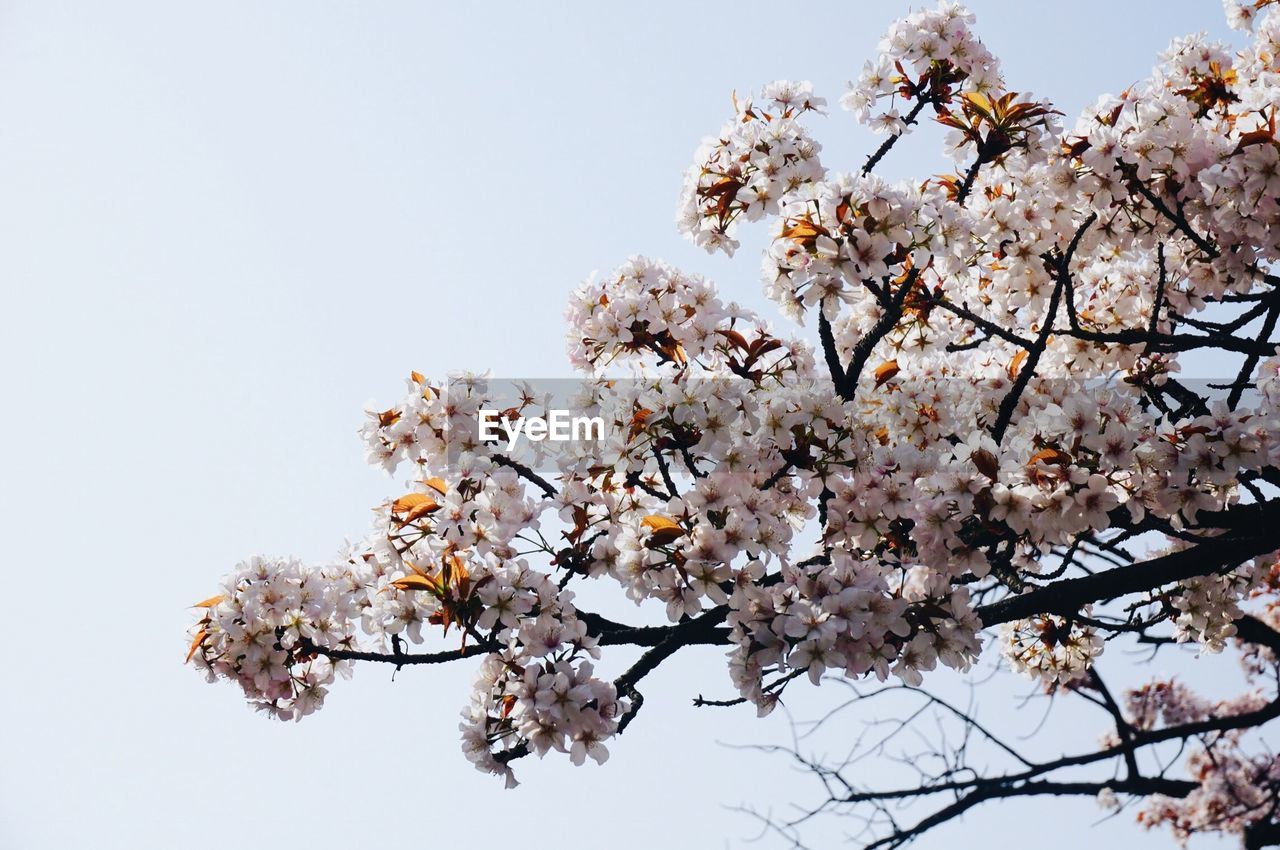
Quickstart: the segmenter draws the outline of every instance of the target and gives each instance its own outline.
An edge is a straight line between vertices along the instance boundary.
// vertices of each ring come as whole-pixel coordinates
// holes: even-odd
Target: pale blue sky
[[[3,295],[0,523],[9,542],[0,644],[0,850],[168,849],[187,842],[328,848],[494,841],[534,819],[546,823],[524,847],[742,847],[754,825],[719,804],[774,803],[798,797],[795,778],[758,755],[728,751],[716,743],[780,738],[784,718],[757,723],[749,710],[692,710],[689,697],[730,693],[716,649],[694,652],[645,680],[649,701],[604,768],[571,769],[562,758],[520,765],[524,786],[509,793],[462,760],[455,725],[472,676],[470,665],[402,672],[363,668],[304,724],[282,726],[250,713],[232,685],[209,686],[181,664],[190,602],[210,595],[220,574],[255,551],[322,559],[365,530],[369,508],[398,487],[364,463],[355,433],[365,401],[395,399],[410,368],[434,375],[469,366],[516,378],[564,375],[562,310],[569,290],[585,275],[642,251],[712,275],[732,297],[764,310],[750,238],[736,263],[695,253],[671,224],[680,177],[698,140],[726,119],[730,90],[749,91],[777,77],[808,78],[834,104],[903,3],[490,3],[3,0],[0,4],[0,278]],[[1067,114],[1144,76],[1170,38],[1202,27],[1226,35],[1217,1],[973,3],[984,39],[1003,60],[1012,87],[1051,97]],[[1037,850],[1097,846],[1167,847],[1126,822],[1084,832],[1100,812],[1087,800],[993,807],[920,842],[921,849],[971,846],[968,836],[1034,830]],[[831,167],[855,167],[877,141],[839,110],[814,124]],[[881,173],[921,178],[939,170],[934,132],[896,152]],[[1085,746],[1097,728],[1082,722],[1060,746]],[[841,846],[839,823],[818,834],[824,847]]]

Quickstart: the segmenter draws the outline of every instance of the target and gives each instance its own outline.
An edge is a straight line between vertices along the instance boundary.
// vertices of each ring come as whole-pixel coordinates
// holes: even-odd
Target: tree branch
[[[1241,512],[1249,519],[1238,528],[1218,537],[1208,538],[1201,545],[1130,565],[1078,578],[1062,580],[1030,592],[1009,597],[979,608],[977,612],[986,627],[1039,614],[1069,615],[1078,612],[1084,605],[1158,588],[1169,583],[1222,572],[1235,567],[1247,560],[1280,548],[1280,502],[1269,502],[1262,506],[1247,505],[1243,508],[1261,507],[1260,511],[1249,510]],[[1263,520],[1256,525],[1252,517],[1260,514]]]

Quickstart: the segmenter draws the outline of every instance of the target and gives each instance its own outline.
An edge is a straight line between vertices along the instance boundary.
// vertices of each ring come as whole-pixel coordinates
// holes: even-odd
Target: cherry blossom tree
[[[859,168],[831,171],[811,130],[827,112],[809,83],[778,81],[734,102],[726,124],[698,148],[678,198],[677,225],[698,247],[733,255],[739,229],[757,223],[770,239],[762,260],[765,292],[793,327],[786,333],[723,297],[711,281],[639,255],[573,291],[567,314],[569,359],[581,377],[580,405],[607,420],[606,437],[527,460],[475,436],[479,412],[497,404],[490,376],[464,374],[439,383],[413,372],[402,400],[370,413],[362,431],[371,462],[412,482],[378,509],[370,535],[322,565],[257,555],[238,565],[197,609],[187,659],[209,678],[234,681],[257,708],[283,720],[310,715],[358,661],[404,667],[478,660],[478,675],[461,719],[462,752],[476,767],[514,783],[516,761],[531,754],[605,761],[608,741],[642,719],[644,677],[681,651],[721,668],[738,696],[699,705],[752,704],[763,716],[793,690],[832,680],[867,700],[904,693],[946,716],[1003,758],[974,766],[963,747],[936,748],[940,766],[906,788],[868,788],[837,765],[811,763],[828,793],[812,810],[858,813],[867,847],[897,847],[989,800],[1044,795],[1087,795],[1183,842],[1199,832],[1237,836],[1245,848],[1280,843],[1280,758],[1266,748],[1262,727],[1280,714],[1280,285],[1280,143],[1280,5],[1225,2],[1242,44],[1231,47],[1194,36],[1173,41],[1148,79],[1098,101],[1075,120],[1012,88],[963,7],[946,2],[896,23],[839,103],[884,138]],[[976,716],[925,689],[937,665],[967,672],[985,655],[1055,695],[1100,709],[1097,748],[1042,761],[1027,757]],[[1123,642],[1159,650],[1180,642],[1243,664],[1243,691],[1208,695],[1180,679],[1136,681],[1114,691],[1102,678],[1107,650]],[[932,122],[942,125],[956,172],[890,185],[874,173],[901,137]],[[590,584],[619,591],[617,611],[580,609],[573,588]],[[1197,361],[1232,364],[1218,383],[1181,380],[1180,367]],[[505,416],[530,415],[547,405],[532,386]],[[618,666],[611,647],[642,647],[638,661]],[[664,615],[664,625],[636,625],[635,607]]]

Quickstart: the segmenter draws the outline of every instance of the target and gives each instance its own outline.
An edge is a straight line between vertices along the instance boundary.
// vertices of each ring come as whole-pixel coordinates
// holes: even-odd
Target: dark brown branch
[[[861,171],[863,175],[869,174],[906,132],[906,128],[915,124],[920,113],[926,105],[936,102],[931,98],[921,97],[904,118],[904,127],[902,132],[893,134],[882,143],[873,154],[869,156]]]
[[[856,389],[860,376],[876,345],[894,328],[901,317],[906,298],[913,288],[919,273],[919,268],[912,268],[906,275],[899,288],[892,296],[883,314],[870,331],[855,344],[851,359],[844,375],[844,385],[851,395]]]
[[[730,614],[729,605],[721,605],[706,611],[694,618],[670,627],[661,627],[668,635],[642,655],[631,667],[614,681],[616,689],[630,698],[632,704],[627,714],[620,719],[618,732],[623,733],[643,704],[643,696],[636,688],[636,684],[665,660],[684,647],[699,643],[726,643],[725,630],[718,628]]]
[[[582,612],[579,617],[588,624],[588,633],[597,638],[601,646],[626,646],[657,647],[675,639],[673,648],[667,655],[680,647],[697,645],[723,645],[729,642],[728,629],[715,628],[727,615],[727,608],[715,623],[702,622],[703,628],[692,628],[686,623],[669,626],[635,627],[612,623],[604,618]],[[303,653],[315,653],[336,660],[364,661],[393,664],[397,666],[438,664],[475,657],[479,654],[502,650],[503,644],[482,642],[464,648],[428,653],[374,652],[318,646],[303,636],[298,644]],[[701,618],[689,622],[698,623]]]
[[[979,171],[984,164],[989,161],[986,156],[980,154],[971,165],[964,176],[963,180],[955,196],[955,201],[958,205],[963,207],[968,196],[971,191]]]
[[[1253,353],[1247,357],[1237,376],[1235,385],[1230,392],[1228,399],[1228,407],[1233,410],[1237,407],[1242,397],[1248,381],[1261,358],[1261,354]],[[1268,311],[1255,341],[1268,347],[1274,351],[1274,345],[1269,344],[1269,340],[1276,327],[1277,321],[1280,317],[1280,302],[1276,302]]]
[[[1265,646],[1280,656],[1280,633],[1264,622],[1250,615],[1246,615],[1234,621],[1236,629],[1236,637],[1242,641]]]
[[[1133,728],[1125,718],[1121,709],[1095,667],[1091,669],[1089,675],[1091,683],[1102,699],[1103,705],[1113,719],[1117,733],[1121,740],[1122,752],[1128,774],[1128,779],[1138,779],[1141,775],[1137,762],[1133,736]]]
[[[1131,345],[1146,345],[1153,351],[1174,353],[1207,348],[1250,355],[1269,356],[1275,354],[1275,346],[1248,339],[1225,335],[1167,334],[1151,334],[1147,330],[1131,329],[1109,332],[1088,331],[1083,329],[1067,329],[1058,332],[1064,335],[1090,342],[1113,343]]]
[[[1001,403],[992,432],[993,438],[997,444],[1001,443],[1022,395],[1034,374],[1041,356],[1048,346],[1048,341],[1053,332],[1058,307],[1064,290],[1071,286],[1070,265],[1084,235],[1097,219],[1097,213],[1091,213],[1077,229],[1065,253],[1057,264],[1055,277],[1056,281],[1043,324],[1034,345],[1028,350],[1028,355],[1011,388]]]
[[[676,498],[679,494],[670,472],[669,466],[661,451],[655,446],[653,452],[654,457],[660,471],[665,486],[667,487],[669,498]],[[691,467],[690,471],[695,472]]]
[[[936,296],[925,296],[930,298],[930,304],[941,308],[955,315],[968,321],[980,330],[1026,349],[1030,349],[1034,345],[1034,341],[1022,337],[991,321],[984,319],[966,308],[955,304],[944,298]]]
[[[1210,258],[1215,258],[1219,256],[1219,250],[1204,237],[1194,230],[1184,216],[1173,211],[1140,180],[1136,179],[1131,176],[1129,186],[1135,189],[1162,215],[1193,242],[1196,246]]]
[[[1249,517],[1240,527],[1221,536],[1207,539],[1203,544],[1145,561],[1087,576],[1059,581],[1028,593],[1012,596],[979,608],[978,613],[985,627],[1040,614],[1072,615],[1088,604],[1155,589],[1170,583],[1229,570],[1252,558],[1280,548],[1280,503],[1271,502],[1261,506],[1241,506],[1245,508],[1262,507],[1262,511],[1242,510],[1242,515]],[[1260,513],[1263,519],[1256,523],[1252,518]]]
[[[1054,319],[1064,287],[1062,279],[1055,284],[1043,325],[1034,345],[1028,350],[1028,354],[1012,386],[1001,402],[992,431],[992,437],[998,446],[1001,443],[1022,395],[1034,374],[1040,358],[1047,347],[1048,340],[1053,332]]]
[[[895,831],[892,835],[866,845],[866,850],[901,847],[933,828],[956,818],[981,803],[989,800],[1033,796],[1095,796],[1106,787],[1116,792],[1144,796],[1152,794],[1162,794],[1173,797],[1183,797],[1199,786],[1193,782],[1153,777],[1132,780],[1101,782],[1063,782],[1035,781],[1011,786],[993,785],[980,787],[927,817],[908,829]]]
[[[841,365],[839,355],[836,349],[831,325],[820,305],[818,320],[819,336],[824,357],[827,366],[837,393],[841,398],[847,401],[852,399],[852,395],[845,385],[844,367]]]

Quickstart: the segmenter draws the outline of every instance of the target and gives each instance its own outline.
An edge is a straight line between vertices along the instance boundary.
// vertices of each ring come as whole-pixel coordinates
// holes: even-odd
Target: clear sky
[[[181,664],[189,610],[236,560],[258,551],[320,559],[365,531],[370,507],[400,488],[364,462],[355,432],[365,402],[395,400],[410,369],[433,375],[467,367],[532,378],[565,375],[562,311],[571,287],[639,251],[712,275],[731,297],[765,310],[750,240],[736,262],[695,253],[672,225],[679,180],[698,141],[727,118],[730,90],[750,91],[775,78],[811,79],[833,105],[905,3],[513,3],[3,0],[0,4],[0,364],[5,402],[0,425],[0,525],[7,541],[0,655],[0,850],[165,850],[184,845],[338,848],[517,842],[537,847],[747,847],[756,826],[724,805],[782,806],[802,789],[782,762],[720,745],[785,737],[785,717],[756,722],[750,709],[693,710],[692,695],[728,696],[731,688],[715,650],[696,650],[645,680],[646,707],[603,768],[570,768],[563,758],[521,764],[522,787],[510,793],[462,760],[455,726],[473,674],[469,664],[402,672],[363,668],[306,722],[285,726],[249,712],[233,685],[210,686]],[[1068,114],[1143,77],[1171,37],[1203,28],[1228,36],[1215,0],[1027,3],[973,2],[984,39],[1002,59],[1012,88],[1050,97]],[[1032,835],[1036,849],[1169,846],[1122,821],[1085,832],[1101,812],[1086,800],[994,806],[919,842],[924,849],[972,846],[973,835]],[[839,109],[814,124],[829,166],[854,168],[876,140]],[[881,173],[922,178],[939,170],[936,131],[896,152]],[[1063,732],[1062,747],[1089,745],[1093,718]],[[840,846],[843,825],[829,824],[820,846]],[[999,717],[1002,690],[984,697]],[[826,687],[805,710],[836,697]]]

